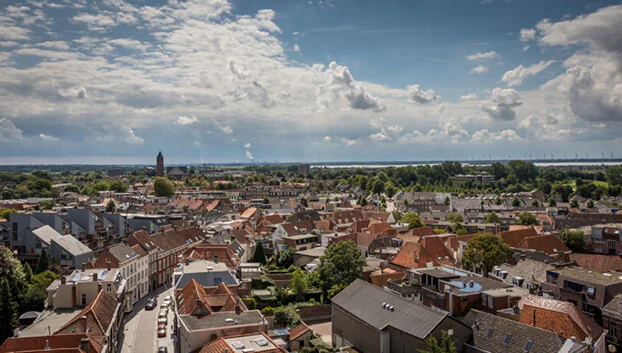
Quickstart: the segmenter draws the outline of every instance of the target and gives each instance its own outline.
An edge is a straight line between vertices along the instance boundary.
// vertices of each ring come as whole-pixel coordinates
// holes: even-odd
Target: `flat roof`
[[[324,247],[315,247],[317,248],[313,248],[305,250],[297,251],[295,254],[314,257],[319,257],[324,256],[326,248]]]
[[[622,275],[619,273],[611,272],[607,273],[603,273],[592,271],[577,267],[567,267],[563,268],[546,271],[549,272],[558,273],[558,274],[571,278],[577,279],[596,284],[605,285],[605,286],[620,283],[622,282]]]
[[[317,238],[318,236],[318,235],[307,233],[308,234],[303,234],[292,236],[285,236],[282,238],[287,239],[300,240],[300,239]]]
[[[483,294],[494,297],[503,297],[510,296],[514,297],[521,296],[525,296],[529,294],[529,290],[519,287],[513,287],[511,288],[501,288],[482,291]]]
[[[109,270],[101,268],[96,268],[96,269],[74,270],[67,278],[67,283],[76,282],[86,282],[93,281],[93,274],[97,274],[98,281],[114,281],[119,273],[119,269],[113,269]]]
[[[262,334],[258,333],[244,336],[233,337],[227,338],[223,338],[226,343],[231,347],[233,352],[237,353],[241,353],[248,352],[249,349],[251,349],[255,352],[260,352],[268,350],[273,350],[279,348],[271,342],[268,338]]]
[[[47,309],[43,311],[36,321],[19,333],[19,337],[25,337],[46,336],[54,333],[81,312],[82,308],[73,308],[71,309],[63,309],[51,310]]]
[[[431,268],[433,269],[423,269],[416,271],[423,274],[425,274],[438,278],[453,278],[460,277],[460,275],[455,273],[445,271],[441,269],[435,268]]]
[[[249,325],[259,325],[264,324],[265,320],[258,310],[253,310],[249,311],[245,311],[238,314],[234,312],[217,312],[206,316],[200,317],[189,315],[181,315],[180,318],[190,331],[200,330],[231,327]]]

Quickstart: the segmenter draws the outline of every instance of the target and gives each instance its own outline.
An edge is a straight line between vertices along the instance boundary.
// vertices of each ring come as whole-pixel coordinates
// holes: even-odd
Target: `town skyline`
[[[0,146],[5,152],[0,164],[44,163],[150,163],[152,151],[167,148],[172,163],[234,163],[258,161],[305,162],[326,161],[465,160],[472,156],[499,158],[546,155],[609,155],[622,147],[620,138],[622,111],[619,32],[622,27],[622,6],[616,0],[595,4],[582,1],[448,1],[423,4],[333,1],[247,3],[238,1],[105,1],[98,5],[85,1],[19,1],[3,6],[0,16]]]

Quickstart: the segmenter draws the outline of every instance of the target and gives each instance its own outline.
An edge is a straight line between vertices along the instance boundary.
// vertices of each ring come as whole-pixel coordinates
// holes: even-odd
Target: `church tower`
[[[156,176],[161,177],[165,176],[164,175],[164,159],[162,154],[161,151],[160,151],[157,156],[156,172]]]

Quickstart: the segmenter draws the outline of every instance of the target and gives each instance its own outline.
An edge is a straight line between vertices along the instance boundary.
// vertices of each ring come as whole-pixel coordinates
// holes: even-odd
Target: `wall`
[[[337,306],[333,304],[332,321],[332,330],[333,342],[343,342],[343,340],[347,341],[349,345],[353,346],[359,350],[366,353],[381,353],[380,342],[380,332],[360,321],[341,309]]]

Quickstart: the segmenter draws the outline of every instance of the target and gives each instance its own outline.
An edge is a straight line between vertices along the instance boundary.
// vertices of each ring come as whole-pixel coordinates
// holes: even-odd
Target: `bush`
[[[255,310],[257,307],[257,303],[255,299],[254,298],[250,298],[248,301],[248,309],[251,310]]]
[[[291,265],[287,270],[288,273],[292,273],[296,271],[299,268],[295,267],[297,266]]]
[[[275,311],[275,308],[271,307],[266,307],[262,309],[261,312],[264,316],[273,316]]]
[[[301,318],[297,311],[295,306],[291,306],[277,308],[274,312],[275,319],[276,323],[289,327],[298,324],[301,320]]]

